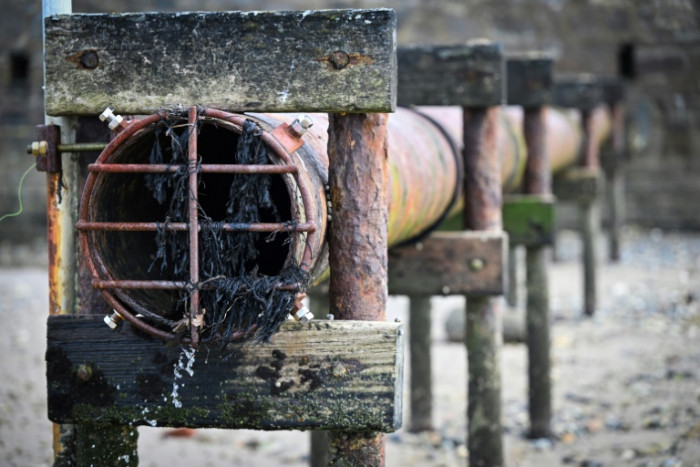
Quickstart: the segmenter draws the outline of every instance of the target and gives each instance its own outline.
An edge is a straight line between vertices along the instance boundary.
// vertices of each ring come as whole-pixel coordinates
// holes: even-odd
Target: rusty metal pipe
[[[325,188],[328,182],[328,118],[326,114],[313,115],[314,125],[303,137],[303,147],[290,141],[288,127],[296,117],[285,114],[266,114],[236,115],[208,108],[198,114],[202,121],[196,147],[190,151],[188,170],[191,192],[198,190],[197,178],[202,176],[208,191],[202,198],[214,211],[219,210],[224,195],[219,186],[229,184],[230,177],[264,173],[274,177],[275,204],[290,217],[290,223],[263,222],[249,225],[219,224],[223,230],[229,232],[244,230],[286,234],[285,241],[269,245],[261,243],[269,252],[261,255],[259,265],[263,274],[276,275],[289,261],[297,261],[317,282],[328,276],[326,229],[330,215]],[[143,173],[174,173],[181,167],[148,164],[148,152],[154,140],[153,126],[165,117],[161,112],[132,122],[117,134],[90,169],[82,199],[78,227],[83,254],[89,255],[88,267],[96,284],[118,284],[127,281],[151,281],[171,282],[167,276],[149,270],[153,253],[153,232],[159,229],[190,232],[191,258],[196,258],[200,225],[210,225],[206,219],[198,219],[198,201],[190,198],[188,222],[164,222],[162,210],[143,186]],[[429,230],[448,214],[460,210],[462,118],[460,108],[440,108],[398,109],[388,121],[388,206],[389,210],[388,245],[392,246],[419,236]],[[502,168],[503,190],[513,190],[520,183],[525,160],[525,152],[520,121],[522,114],[513,109],[505,109],[495,128]],[[580,128],[575,117],[551,110],[546,115],[548,149],[553,171],[573,163],[580,140]],[[263,130],[262,137],[274,159],[273,165],[255,166],[228,164],[222,159],[237,137],[246,118],[256,120]],[[173,318],[172,308],[177,305],[171,293],[162,290],[144,291],[143,287],[137,290],[119,288],[121,294],[149,309],[162,307]],[[116,295],[101,287],[103,294],[117,311],[130,313]],[[190,287],[200,282],[195,260],[190,265]],[[594,115],[593,121],[604,130],[604,119]],[[197,307],[194,299],[190,301],[190,315]],[[124,316],[133,323],[140,324],[134,316]],[[594,132],[595,138],[602,138],[604,131]],[[355,165],[351,170],[366,170]],[[121,254],[129,250],[128,259]]]

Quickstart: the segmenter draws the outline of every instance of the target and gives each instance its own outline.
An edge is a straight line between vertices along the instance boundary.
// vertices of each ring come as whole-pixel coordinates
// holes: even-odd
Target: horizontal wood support
[[[603,102],[603,96],[602,87],[597,79],[594,75],[584,74],[569,76],[555,79],[553,94],[553,105],[560,107],[580,109],[581,110],[591,110]]]
[[[550,195],[511,195],[503,198],[503,228],[508,234],[510,245],[540,246],[553,244],[555,229],[554,220],[555,222],[554,209],[555,198]]]
[[[507,92],[506,100],[508,104],[526,107],[541,107],[549,104],[552,100],[553,78],[553,60],[550,55],[539,53],[533,53],[515,56],[509,56],[506,60]]]
[[[117,112],[128,114],[147,114],[163,107],[198,104],[230,111],[294,112],[299,111],[388,112],[394,110],[396,97],[395,12],[389,9],[369,10],[333,10],[294,12],[218,12],[105,14],[81,14],[53,16],[46,19],[46,112],[51,115],[97,115],[108,105],[114,106]]]
[[[221,353],[219,346],[202,345],[190,358],[180,347],[140,333],[124,322],[117,331],[110,330],[99,316],[50,316],[48,323],[47,367],[49,418],[56,423],[79,423],[83,422],[131,425],[243,428],[264,430],[313,429],[392,432],[400,427],[402,414],[403,332],[400,323],[349,321],[313,321],[305,325],[292,322],[285,323],[269,344],[251,345]]]
[[[506,257],[507,235],[501,232],[462,231],[458,232],[435,232],[419,243],[389,249],[388,289],[391,295],[466,295],[475,296],[498,295],[504,293],[504,262]]]
[[[558,201],[590,201],[595,200],[602,189],[602,174],[600,169],[596,168],[572,167],[556,175],[553,179],[553,192]]]
[[[476,107],[485,107],[499,105],[503,102],[502,84],[504,77],[504,59],[503,48],[501,44],[483,41],[475,41],[467,44],[443,46],[420,46],[400,47],[397,52],[398,62],[398,104],[402,106],[419,105],[442,105]]]

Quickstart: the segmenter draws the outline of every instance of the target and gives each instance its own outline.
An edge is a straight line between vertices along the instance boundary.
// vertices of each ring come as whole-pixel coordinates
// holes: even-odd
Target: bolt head
[[[301,127],[305,129],[308,129],[312,127],[314,123],[312,118],[309,115],[305,114],[301,114],[296,118],[300,123]]]
[[[349,55],[345,52],[340,50],[332,53],[329,58],[329,61],[334,68],[338,70],[345,68],[348,64],[350,60]]]
[[[297,116],[290,126],[291,130],[299,137],[305,134],[310,127],[313,126],[313,120],[309,116],[305,114],[300,114],[302,115]]]
[[[119,115],[117,115],[109,122],[108,126],[110,130],[114,130],[119,126],[120,126],[123,121],[123,117]]]
[[[99,117],[100,121],[105,121],[114,117],[114,112],[113,114],[114,109],[111,107],[107,107],[100,115]]]
[[[293,317],[302,324],[306,324],[314,318],[314,316],[309,310],[307,307],[302,307],[293,314]]]
[[[111,316],[107,315],[108,316],[105,316],[103,320],[107,326],[111,328],[112,330],[116,330],[118,323],[113,320],[112,320]]]
[[[123,318],[119,314],[119,313],[115,311],[110,315],[106,315],[103,320],[107,326],[111,328],[112,330],[116,330],[117,327],[119,323]]]
[[[96,68],[99,64],[99,58],[97,52],[94,50],[88,50],[83,52],[80,58],[80,63],[84,68],[88,69],[92,69]]]
[[[92,368],[87,364],[81,364],[78,368],[76,374],[79,379],[83,381],[87,381],[91,378],[92,374]]]
[[[485,264],[484,260],[481,258],[474,258],[469,261],[469,266],[471,270],[476,272],[480,271],[484,268]]]

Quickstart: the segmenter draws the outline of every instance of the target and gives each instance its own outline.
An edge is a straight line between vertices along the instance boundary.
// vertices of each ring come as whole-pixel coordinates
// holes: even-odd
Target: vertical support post
[[[410,296],[410,320],[409,324],[410,330],[410,359],[411,365],[410,398],[411,416],[409,428],[411,432],[427,431],[432,429],[432,399],[431,356],[431,304],[429,296]]]
[[[491,297],[467,296],[467,314],[465,335],[468,357],[468,444],[470,466],[500,466],[504,464],[502,438],[500,356],[500,349],[502,341],[501,327],[502,323],[500,299]],[[463,217],[464,229],[500,231],[502,227],[501,165],[496,151],[498,107],[465,108],[463,110],[464,146],[463,153],[465,174],[464,187],[465,200]]]
[[[75,313],[76,309],[75,296],[75,285],[77,274],[76,234],[73,228],[79,207],[79,171],[77,155],[73,154],[69,157],[61,157],[61,174],[47,173],[47,199],[49,254],[49,314]],[[77,425],[53,425],[54,466],[83,465],[138,465],[138,458],[136,448],[138,433],[134,427],[127,427],[83,424]],[[75,118],[59,117],[51,117],[45,114],[45,123],[59,126],[61,130],[61,143],[74,143],[77,124]],[[55,15],[72,13],[72,0],[42,0],[42,19]],[[44,25],[42,20],[42,32],[45,41]]]
[[[579,201],[579,215],[582,240],[584,304],[583,312],[587,316],[593,316],[597,305],[596,276],[596,250],[598,227],[596,223],[597,215],[597,199],[587,198]],[[581,162],[584,167],[595,169],[599,169],[599,150],[593,136],[593,114],[592,110],[582,110],[583,139],[582,146]]]
[[[63,226],[72,226],[74,217],[70,204],[70,194],[62,191],[61,174],[47,172],[47,220],[49,251],[49,269],[48,273],[49,291],[49,314],[69,313],[74,309],[71,301],[75,272],[71,266],[75,243],[71,241],[73,235]],[[53,440],[54,464],[59,466],[75,464],[74,457],[75,426],[66,424],[53,424]],[[45,49],[45,32],[44,19],[56,14],[70,14],[72,10],[72,0],[42,0],[42,40]],[[45,125],[54,124],[60,126],[62,134],[62,142],[72,142],[71,120],[64,118],[55,118],[45,115]],[[66,175],[70,175],[70,164],[66,163],[62,170]],[[44,84],[46,75],[44,66]],[[72,176],[68,181],[70,184]]]
[[[609,249],[608,254],[611,261],[616,262],[620,260],[620,245],[621,227],[623,223],[624,215],[624,179],[621,168],[622,160],[625,155],[625,136],[624,113],[624,105],[620,100],[611,105],[612,115],[612,140],[613,146],[611,155],[613,159],[611,166],[607,172],[608,207],[609,223]]]
[[[519,292],[518,288],[519,282],[519,277],[518,250],[519,246],[514,244],[510,244],[508,250],[508,266],[507,273],[508,275],[506,297],[506,301],[509,306],[513,308],[517,307],[519,303]]]
[[[550,350],[549,315],[548,270],[546,259],[546,247],[542,245],[527,246],[526,255],[526,272],[527,290],[526,319],[528,359],[528,392],[530,427],[529,436],[533,438],[550,437],[551,405]],[[528,156],[525,169],[524,190],[526,194],[547,195],[551,193],[551,173],[549,167],[549,157],[546,151],[545,140],[545,107],[534,107],[524,109],[524,135]]]
[[[329,431],[318,430],[310,432],[310,467],[328,467],[329,438]],[[329,309],[328,304],[328,295],[324,293],[315,293],[309,290],[309,309],[312,314],[317,317],[325,317],[328,313]]]
[[[331,114],[329,120],[329,181],[333,211],[333,219],[329,228],[329,259],[331,274],[329,287],[330,309],[336,319],[384,320],[387,297],[387,231],[388,217],[387,194],[387,114],[353,114],[339,115]],[[330,432],[329,466],[349,465],[384,466],[385,439],[382,434],[371,432],[348,433],[344,432]]]

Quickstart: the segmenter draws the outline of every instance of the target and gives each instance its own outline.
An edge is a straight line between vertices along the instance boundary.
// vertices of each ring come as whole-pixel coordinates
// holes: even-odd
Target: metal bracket
[[[554,234],[554,206],[555,198],[550,195],[512,195],[504,198],[502,211],[504,229],[507,233],[511,245],[540,246],[553,244]]]
[[[37,125],[35,129],[35,140],[28,148],[27,152],[36,157],[36,167],[38,171],[42,171],[50,173],[59,173],[61,170],[61,162],[59,154],[60,136],[60,127],[56,125],[51,124],[49,125]]]

